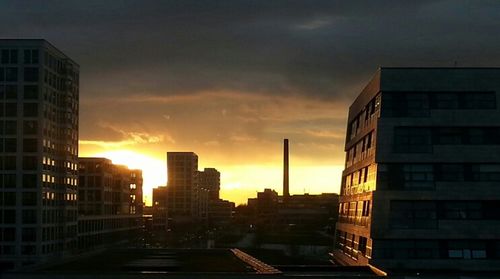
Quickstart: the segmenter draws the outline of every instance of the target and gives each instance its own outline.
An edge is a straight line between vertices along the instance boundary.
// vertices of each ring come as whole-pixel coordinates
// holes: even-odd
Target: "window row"
[[[0,82],[18,82],[19,80],[19,68],[15,67],[0,67]],[[23,81],[26,82],[38,82],[39,80],[39,68],[37,67],[24,67],[23,69],[22,67],[23,75]]]
[[[382,107],[381,111],[382,117],[425,117],[430,115],[430,110],[437,109],[496,109],[496,92],[383,92],[382,97]]]
[[[7,100],[19,100],[21,96],[20,92],[18,90],[18,85],[8,85],[0,84],[0,100],[6,99]],[[34,85],[23,85],[25,86],[21,87],[23,90],[23,96],[24,100],[37,100],[38,98],[38,86]]]
[[[363,200],[361,201],[347,202],[339,204],[339,222],[345,223],[349,223],[358,225],[363,226],[367,226],[369,223],[369,218],[371,210],[371,200]]]
[[[500,145],[500,127],[395,127],[394,132],[394,152],[399,153],[433,153],[433,145]]]
[[[0,174],[0,189],[5,188],[16,188],[17,182],[17,178],[16,174]],[[23,174],[21,177],[22,181],[21,182],[22,188],[37,188],[38,176],[37,174]]]
[[[335,243],[336,249],[355,260],[358,260],[359,255],[371,258],[372,253],[371,240],[365,237],[350,233],[342,231],[343,230],[336,230],[336,239]]]
[[[0,58],[0,63],[3,64],[17,64],[19,60],[18,59],[19,54],[22,53],[23,55],[23,63],[26,64],[38,64],[39,62],[39,51],[36,49],[25,49],[21,51],[23,52],[18,51],[18,49],[2,49],[0,52],[1,53]]]
[[[374,145],[374,132],[372,131],[367,134],[361,139],[353,145],[350,149],[346,151],[346,165],[349,166],[364,159],[370,155],[372,155],[374,149],[372,148]]]
[[[17,103],[0,103],[0,117],[18,117],[18,108]],[[38,103],[23,103],[23,116],[26,117],[38,117]]]
[[[5,210],[0,210],[0,224],[16,224],[17,214],[15,209],[3,209]],[[22,210],[21,211],[21,218],[20,222],[23,224],[36,224],[37,222],[37,211],[34,209],[24,209]]]
[[[500,259],[500,240],[436,240],[385,240],[373,240],[373,257],[381,259],[469,259]]]
[[[0,138],[0,152],[10,153],[14,153],[18,151],[17,144],[17,139],[15,138]],[[36,138],[29,138],[27,139],[23,139],[22,142],[23,153],[24,152],[28,153],[33,152],[37,152],[38,150],[38,142]]]
[[[390,227],[396,229],[438,229],[438,220],[500,220],[499,201],[494,200],[484,201],[397,201],[393,200],[390,204]]]
[[[38,193],[36,192],[22,192],[21,195],[21,205],[24,206],[36,206],[38,203]],[[16,206],[16,196],[17,196],[16,192],[8,192],[0,191],[0,206]]]
[[[500,164],[487,164],[467,163],[463,164],[457,163],[438,163],[434,164],[378,164],[378,189],[394,190],[413,189],[435,189],[435,182],[463,182],[467,181],[482,182],[496,182],[500,181]]]

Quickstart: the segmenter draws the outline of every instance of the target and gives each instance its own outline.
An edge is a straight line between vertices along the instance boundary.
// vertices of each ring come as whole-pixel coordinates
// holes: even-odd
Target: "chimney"
[[[287,200],[289,196],[289,144],[288,139],[284,139],[284,161],[283,180],[283,196],[284,200]]]

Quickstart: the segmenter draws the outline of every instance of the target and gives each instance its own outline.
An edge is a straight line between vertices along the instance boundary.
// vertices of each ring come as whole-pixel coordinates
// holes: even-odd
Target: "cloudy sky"
[[[118,162],[144,168],[146,197],[150,198],[150,188],[165,183],[165,152],[170,151],[194,151],[199,155],[200,167],[215,167],[222,172],[222,197],[239,203],[266,187],[281,190],[282,138],[290,138],[291,147],[291,193],[304,193],[338,192],[344,158],[343,149],[347,108],[379,66],[500,66],[500,1],[462,0],[436,1],[268,1],[187,1],[12,1],[0,0],[0,38],[45,38],[81,65],[80,114],[80,156],[105,155]]]

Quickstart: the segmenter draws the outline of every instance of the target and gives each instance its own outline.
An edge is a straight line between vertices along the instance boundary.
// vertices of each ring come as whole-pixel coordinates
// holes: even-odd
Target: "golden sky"
[[[213,167],[221,171],[221,197],[238,203],[245,203],[248,197],[256,197],[256,192],[270,187],[281,193],[282,175],[283,138],[290,138],[290,189],[292,194],[332,192],[338,192],[344,157],[343,148],[345,133],[343,125],[346,117],[346,104],[295,96],[282,97],[236,92],[203,92],[186,96],[158,97],[139,95],[120,100],[97,98],[81,101],[81,112],[80,156],[98,156],[110,158],[115,163],[124,164],[130,167],[144,169],[144,194],[146,203],[151,204],[151,188],[166,184],[166,151],[193,151],[199,155],[199,169]]]

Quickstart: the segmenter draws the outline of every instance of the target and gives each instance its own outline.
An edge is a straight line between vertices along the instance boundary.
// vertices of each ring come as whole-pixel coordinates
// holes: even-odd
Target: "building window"
[[[448,257],[454,259],[483,259],[487,258],[486,248],[486,244],[484,241],[464,240],[454,240],[448,241]]]
[[[435,140],[433,140],[434,145],[435,144],[444,145],[455,145],[462,144],[463,142],[463,129],[459,128],[451,127],[442,127],[435,129]]]
[[[34,100],[38,99],[38,86],[34,85],[25,85],[24,88],[24,99],[27,100]]]
[[[441,181],[464,181],[465,177],[464,165],[462,164],[437,164],[436,167],[436,180]]]
[[[37,152],[38,148],[38,143],[37,139],[24,139],[23,142],[23,152]]]
[[[0,62],[3,64],[17,64],[18,62],[18,51],[15,49],[3,49],[1,52],[1,57]]]
[[[16,157],[14,156],[5,156],[4,158],[4,162],[3,169],[6,170],[16,170],[16,165],[17,167],[16,161]]]
[[[17,86],[15,85],[6,85],[5,90],[5,98],[8,100],[17,100],[18,98]]]
[[[38,115],[38,104],[36,103],[24,103],[24,116],[27,117],[37,117]]]
[[[8,117],[17,117],[17,103],[6,103],[5,106],[5,116]]]
[[[37,157],[35,156],[24,156],[23,159],[23,169],[26,170],[37,170]]]
[[[33,120],[25,120],[23,123],[23,134],[26,135],[37,135],[38,131],[38,122]]]
[[[31,49],[33,50],[24,50],[24,64],[38,64],[39,62],[39,51],[35,49]]]
[[[5,81],[10,82],[17,82],[18,80],[18,68],[16,67],[9,67],[5,68]]]
[[[22,205],[25,206],[36,206],[37,204],[37,193],[35,192],[23,192],[22,197]]]
[[[434,181],[433,166],[429,164],[403,164],[404,182],[404,188],[411,189],[425,189],[434,188]]]
[[[16,175],[14,174],[4,174],[3,177],[3,188],[16,188]],[[2,182],[1,179],[0,182]]]
[[[437,217],[436,202],[430,201],[400,201],[394,200],[390,202],[390,226],[394,229],[437,229]]]
[[[483,214],[482,203],[479,201],[444,201],[444,219],[455,219],[453,220],[462,219],[483,219]]]
[[[461,106],[465,109],[496,109],[496,96],[495,92],[468,92],[461,95]]]
[[[37,186],[37,175],[35,174],[23,174],[23,188],[36,188]]]
[[[472,165],[472,180],[475,181],[500,181],[500,164],[474,164],[476,165]]]
[[[458,109],[459,107],[459,99],[457,94],[456,93],[444,92],[437,92],[439,93],[431,94],[432,97],[431,106],[433,109]]]
[[[395,127],[394,140],[394,151],[397,153],[432,153],[432,142],[431,131],[429,128],[411,127]]]
[[[24,70],[24,81],[27,82],[38,82],[39,76],[39,71],[37,67],[25,67]]]
[[[34,228],[23,228],[22,231],[22,241],[25,242],[32,242],[36,241],[36,229]]]
[[[25,224],[35,224],[37,221],[37,214],[36,210],[23,210],[22,213],[22,223]]]
[[[5,140],[4,147],[4,151],[6,152],[10,152],[12,153],[17,151],[17,143],[16,138],[6,138]]]

